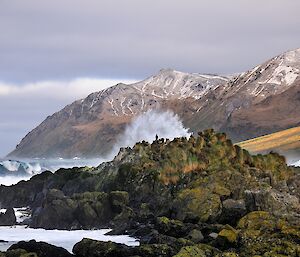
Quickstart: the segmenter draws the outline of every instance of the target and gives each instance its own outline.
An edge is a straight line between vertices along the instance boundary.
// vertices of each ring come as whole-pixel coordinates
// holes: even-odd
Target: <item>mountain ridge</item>
[[[177,71],[170,69],[162,69],[157,74],[130,85],[120,83],[116,85],[98,92],[93,93],[83,99],[76,101],[50,116],[26,136],[9,156],[36,157],[51,157],[98,156],[107,153],[112,147],[127,125],[136,117],[151,109],[157,109],[161,111],[171,110],[180,117],[185,127],[190,128],[191,132],[212,128],[220,131],[224,131],[235,141],[240,141],[290,127],[295,126],[295,121],[299,118],[296,111],[293,120],[286,119],[282,124],[276,115],[279,107],[281,116],[289,112],[289,101],[298,111],[299,102],[297,96],[300,85],[299,75],[300,67],[300,48],[279,55],[248,71],[233,77],[192,73],[192,74]],[[265,117],[270,117],[274,114],[278,121],[258,121],[254,114],[261,110],[261,106],[265,106],[266,112]],[[277,102],[284,98],[285,104],[278,106]]]

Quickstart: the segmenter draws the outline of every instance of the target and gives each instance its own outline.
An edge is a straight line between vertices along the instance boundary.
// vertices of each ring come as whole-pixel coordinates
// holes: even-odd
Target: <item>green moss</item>
[[[28,253],[26,250],[22,249],[13,249],[15,250],[10,250],[5,253],[0,253],[0,257],[37,257],[39,256],[35,253],[31,253],[33,252]]]
[[[240,256],[243,257],[253,256],[256,255],[266,257],[281,256],[298,257],[300,253],[300,248],[299,244],[292,242],[291,242],[277,238],[267,237],[269,238],[259,238],[256,240],[248,241],[247,244],[243,245],[241,249],[240,250]]]
[[[173,249],[169,246],[165,244],[150,244],[146,245],[141,245],[138,250],[138,255],[143,256],[151,257],[162,256],[172,256],[173,254]]]
[[[198,244],[196,245],[183,247],[174,257],[189,257],[193,256],[197,257],[201,257],[216,256],[216,255],[221,252],[217,249],[211,246],[203,244]]]
[[[215,257],[238,257],[239,255],[237,253],[233,252],[224,252],[220,254],[215,255],[217,256]]]
[[[179,215],[180,219],[183,219],[188,216],[192,216],[197,217],[200,221],[205,222],[212,218],[216,216],[220,210],[221,204],[220,197],[216,194],[211,193],[211,191],[204,188],[194,188],[192,189],[185,189],[180,192],[177,197],[179,206],[181,212]]]
[[[255,211],[248,214],[239,220],[237,227],[241,229],[260,230],[264,229],[268,229],[270,230],[275,228],[276,226],[276,219],[270,215],[270,213],[263,211]]]
[[[236,230],[232,227],[228,225],[227,225],[219,232],[218,237],[223,239],[229,243],[236,243],[238,238],[238,231]]]

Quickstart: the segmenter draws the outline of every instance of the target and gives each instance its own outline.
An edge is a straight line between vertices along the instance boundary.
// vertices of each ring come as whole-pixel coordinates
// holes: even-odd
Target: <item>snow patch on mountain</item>
[[[283,83],[284,83],[289,86],[290,85],[294,83],[297,78],[299,74],[299,69],[293,67],[282,65],[281,65],[277,67],[272,75],[271,79],[266,83],[268,83],[280,85]]]
[[[216,75],[191,74],[168,69],[162,69],[159,73],[139,82],[128,85],[120,83],[110,88],[91,94],[85,99],[82,101],[77,103],[81,105],[81,113],[90,112],[97,112],[100,105],[105,107],[105,103],[107,106],[106,111],[111,116],[118,116],[116,117],[137,115],[146,111],[149,109],[158,109],[162,102],[170,100],[183,100],[189,98],[197,100],[206,95],[211,91],[222,85],[225,85],[229,80],[229,78]],[[69,117],[75,114],[70,108]]]

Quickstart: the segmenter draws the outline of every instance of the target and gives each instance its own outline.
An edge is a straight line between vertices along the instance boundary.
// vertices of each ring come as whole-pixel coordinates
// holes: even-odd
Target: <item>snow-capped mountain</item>
[[[272,59],[246,73],[239,76],[236,80],[232,82],[231,89],[225,95],[221,104],[228,110],[235,110],[225,114],[230,117],[222,128],[237,140],[242,140],[278,131],[295,126],[299,126],[300,117],[300,49],[295,50],[287,52]]]
[[[118,84],[102,91],[91,94],[86,98],[75,102],[49,117],[25,137],[11,154],[13,156],[32,157],[41,156],[62,157],[83,156],[96,156],[108,152],[116,141],[117,137],[134,117],[150,109],[171,110],[180,116],[185,126],[197,131],[212,127],[218,130],[226,131],[235,140],[245,139],[253,137],[298,125],[300,116],[299,92],[300,88],[299,78],[300,64],[300,48],[278,56],[250,70],[235,77],[226,77],[215,75],[190,74],[168,69],[137,83],[129,85]],[[289,110],[291,105],[294,110]],[[293,113],[287,115],[288,111]]]
[[[159,73],[142,81],[131,85],[119,84],[98,92],[91,94],[86,98],[75,102],[49,117],[42,123],[25,137],[11,154],[13,156],[39,157],[46,156],[56,157],[58,156],[69,157],[86,155],[91,156],[96,156],[108,152],[116,141],[117,135],[121,133],[132,118],[150,109],[171,109],[177,113],[181,113],[184,108],[184,104],[190,102],[201,102],[205,97],[218,88],[223,86],[228,82],[228,78],[215,75],[210,75],[190,74],[166,69],[159,72]],[[195,105],[194,110],[198,109]],[[192,114],[193,110],[188,113]]]
[[[214,90],[218,87],[223,85],[228,82],[228,78],[214,75],[189,74],[169,69],[165,69],[160,71],[157,75],[152,76],[140,82],[130,85],[120,84],[90,95],[85,99],[80,102],[82,111],[103,111],[112,116],[125,116],[136,115],[150,108],[156,108],[160,107],[162,101],[177,100],[183,100],[188,98],[192,98],[196,100],[208,94],[210,90]],[[104,109],[99,110],[100,106]],[[72,108],[70,114],[72,116]]]

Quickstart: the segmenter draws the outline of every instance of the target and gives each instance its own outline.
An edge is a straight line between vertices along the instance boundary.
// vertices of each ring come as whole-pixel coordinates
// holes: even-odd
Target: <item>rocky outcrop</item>
[[[7,257],[12,256],[8,254],[10,254],[14,251],[23,251],[27,252],[22,255],[15,255],[13,256],[26,257],[56,257],[70,257],[75,256],[71,254],[66,250],[60,247],[57,247],[53,245],[43,242],[37,242],[34,240],[32,240],[28,242],[22,241],[17,243],[13,245],[9,248],[7,253]]]
[[[12,226],[16,224],[16,218],[15,213],[13,209],[14,208],[9,208],[4,212],[6,213],[1,213],[0,216],[0,226]]]
[[[37,175],[27,182],[23,182],[11,187],[1,187],[0,203],[5,206],[11,198],[7,193],[21,191],[37,184],[40,190],[22,199],[22,204],[31,206],[33,215],[29,226],[36,227],[72,229],[77,228],[98,228],[109,227],[113,228],[112,234],[129,234],[140,239],[141,246],[133,248],[108,242],[107,243],[90,240],[83,240],[74,247],[74,256],[165,256],[197,254],[204,256],[252,256],[255,251],[268,254],[284,252],[287,256],[296,256],[299,252],[300,219],[299,198],[299,169],[287,166],[284,157],[276,153],[264,155],[251,155],[245,150],[233,144],[224,133],[217,133],[210,129],[189,138],[177,138],[173,140],[156,139],[152,144],[145,142],[138,143],[132,148],[122,149],[113,161],[102,164],[94,168],[84,168],[62,169],[53,174]]]
[[[32,218],[31,226],[35,228],[40,228],[53,229],[57,228],[64,229],[90,229],[102,227],[107,227],[110,221],[120,218],[124,219],[123,215],[128,203],[128,192],[114,191],[109,193],[99,192],[87,192],[80,194],[75,194],[71,197],[66,196],[62,191],[55,189],[51,189],[46,195],[41,207],[38,207],[34,210]]]
[[[130,247],[123,245],[111,242],[101,242],[93,240],[88,239],[84,239],[75,245],[73,249],[75,256],[83,257],[87,256],[92,257],[123,257],[138,256],[145,257],[168,256],[173,256],[175,253],[173,249],[168,245],[156,244],[142,245],[138,247]]]

